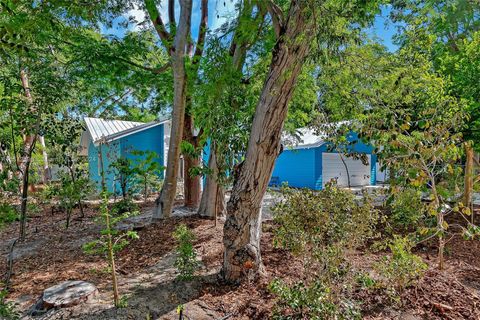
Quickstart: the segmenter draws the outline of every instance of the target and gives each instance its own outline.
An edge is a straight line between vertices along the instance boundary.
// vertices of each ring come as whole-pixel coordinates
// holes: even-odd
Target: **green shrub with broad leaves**
[[[4,203],[0,203],[0,228],[1,228],[8,224],[18,220],[19,216],[17,210],[12,206],[8,204]]]
[[[179,274],[178,278],[181,280],[190,280],[193,278],[196,271],[199,267],[199,263],[197,260],[197,256],[195,251],[193,247],[193,241],[196,239],[193,233],[185,224],[181,224],[174,230],[173,236],[177,242],[177,246],[176,250],[177,254],[177,257],[174,264],[177,269]]]
[[[140,209],[139,208],[137,204],[133,202],[132,198],[128,197],[127,198],[121,199],[121,200],[114,203],[111,210],[113,215],[122,215],[126,213],[131,213],[136,212]]]
[[[417,227],[419,222],[425,217],[426,208],[421,199],[422,195],[421,191],[413,188],[403,188],[405,189],[400,189],[393,193],[390,203],[391,214],[390,221],[394,228],[399,228],[403,230],[406,230],[412,227]]]
[[[351,268],[348,262],[348,256],[354,249],[358,248],[375,235],[375,227],[380,217],[379,212],[375,209],[371,198],[365,193],[360,201],[349,191],[340,189],[332,185],[327,185],[323,191],[282,189],[283,200],[273,208],[275,225],[274,232],[274,245],[280,248],[287,249],[303,263],[303,269],[298,272],[300,278],[294,283],[286,283],[278,279],[271,283],[270,290],[278,296],[274,314],[275,319],[322,319],[329,318],[352,319],[360,318],[359,306],[352,298],[352,293],[355,282],[355,273]]]
[[[381,261],[375,264],[374,268],[380,276],[382,285],[387,289],[391,297],[398,298],[402,291],[407,287],[411,285],[424,274],[428,267],[419,256],[412,253],[411,250],[414,244],[411,240],[406,237],[395,236],[394,238],[386,243],[386,247],[391,251],[391,255],[384,256]]]
[[[0,290],[0,319],[2,319],[15,320],[20,318],[20,313],[16,310],[15,305],[14,303],[5,300],[8,293],[8,291],[6,290]]]

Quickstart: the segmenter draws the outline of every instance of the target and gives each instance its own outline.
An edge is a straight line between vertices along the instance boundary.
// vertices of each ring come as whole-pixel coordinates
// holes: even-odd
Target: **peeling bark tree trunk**
[[[198,210],[198,214],[204,217],[215,218],[219,216],[223,216],[225,213],[225,194],[223,186],[219,185],[217,181],[218,177],[218,166],[216,158],[216,151],[212,147],[210,154],[208,164],[211,174],[207,175],[206,178],[205,188],[202,196],[200,206]]]
[[[51,180],[51,172],[49,167],[48,156],[46,149],[46,147],[45,140],[43,136],[39,136],[38,139],[42,147],[42,154],[44,163],[43,170],[43,182],[44,184],[49,183],[47,182]]]
[[[274,164],[280,150],[280,139],[289,104],[293,93],[297,78],[308,52],[309,46],[312,39],[311,20],[303,2],[293,0],[285,24],[279,28],[280,32],[273,52],[271,65],[259,101],[257,105],[245,160],[238,169],[238,175],[234,183],[232,194],[227,207],[227,217],[224,229],[224,259],[222,272],[225,279],[231,282],[237,282],[246,276],[257,275],[263,273],[263,267],[260,250],[261,214],[261,203],[267,188]]]
[[[464,177],[464,203],[466,207],[471,208],[472,204],[472,199],[474,175],[474,152],[471,144],[467,143],[465,145],[466,159]],[[471,220],[473,224],[474,215],[472,210]]]
[[[200,166],[200,157],[193,157],[187,154],[184,154],[184,191],[185,207],[191,208],[195,209],[199,207],[201,187],[201,180],[199,175],[191,176],[190,171],[192,168]],[[184,127],[184,140],[191,144],[196,150],[198,147],[198,138],[194,134],[194,123],[193,118],[190,114],[185,114]]]
[[[152,218],[157,219],[171,216],[176,193],[178,170],[179,165],[178,160],[180,156],[180,144],[182,139],[186,102],[186,90],[187,78],[185,66],[185,57],[187,41],[189,35],[191,23],[192,0],[180,0],[181,11],[180,14],[180,19],[174,41],[174,47],[171,55],[174,86],[174,96],[171,126],[171,133],[169,145],[167,165],[164,183],[159,197],[156,201],[157,207]]]

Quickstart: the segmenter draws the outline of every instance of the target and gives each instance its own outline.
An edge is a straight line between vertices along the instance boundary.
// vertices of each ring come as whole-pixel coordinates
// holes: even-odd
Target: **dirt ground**
[[[118,254],[118,267],[120,292],[127,297],[128,304],[127,308],[115,309],[111,305],[110,281],[106,263],[103,257],[84,253],[81,245],[98,237],[101,227],[95,219],[98,209],[94,206],[87,207],[85,218],[79,218],[77,211],[69,229],[65,230],[65,216],[60,212],[51,213],[49,207],[29,219],[27,241],[15,245],[12,283],[8,299],[16,302],[19,309],[24,313],[34,304],[44,289],[66,280],[82,280],[94,283],[99,288],[99,294],[94,300],[80,306],[52,311],[36,319],[178,319],[175,308],[183,303],[187,319],[270,319],[276,298],[266,288],[273,278],[296,279],[300,263],[286,251],[272,247],[272,222],[264,222],[261,242],[263,259],[267,272],[267,278],[238,286],[225,285],[219,276],[222,259],[222,236],[223,224],[221,220],[215,227],[213,221],[185,215],[185,211],[179,211],[178,216],[152,225],[149,219],[153,203],[142,204],[143,214],[127,223],[126,227],[137,229],[140,236]],[[435,245],[421,247],[419,253],[431,267],[415,287],[408,288],[402,295],[402,304],[394,304],[381,292],[358,292],[358,298],[362,303],[364,319],[480,319],[480,241],[463,241],[459,236],[448,241],[446,270],[438,271],[435,267]],[[179,223],[186,223],[196,235],[195,248],[203,266],[198,275],[192,282],[177,281],[173,264],[175,256],[172,232]],[[5,274],[7,267],[5,263],[10,245],[17,236],[19,224],[13,223],[0,231],[0,275]],[[351,261],[367,269],[379,258],[374,253],[360,253]]]

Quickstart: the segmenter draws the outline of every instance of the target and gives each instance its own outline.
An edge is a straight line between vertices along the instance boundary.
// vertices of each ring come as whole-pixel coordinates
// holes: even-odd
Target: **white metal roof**
[[[327,141],[323,140],[327,137],[322,133],[317,135],[314,130],[309,128],[301,128],[296,130],[294,134],[283,134],[282,141],[287,148],[294,149],[301,149],[318,147],[322,145]]]
[[[321,132],[322,129],[328,132],[339,129],[343,126],[347,126],[351,124],[351,121],[341,121],[339,122],[325,123],[322,128],[313,129],[307,127],[296,129],[294,134],[289,133],[285,133],[282,137],[282,142],[287,148],[294,149],[298,149],[315,148],[320,146],[327,142],[327,132]]]
[[[86,132],[88,136],[82,134],[81,145],[85,147],[86,140],[90,138],[96,146],[102,139],[106,142],[110,142],[124,137],[159,125],[169,121],[169,120],[158,121],[147,123],[127,121],[117,120],[107,120],[99,118],[94,118],[86,117],[84,118],[87,128]]]
[[[93,118],[85,117],[84,120],[86,124],[89,133],[93,141],[96,142],[103,137],[107,137],[112,135],[144,124],[140,122],[124,121],[116,120],[107,120],[99,118]]]

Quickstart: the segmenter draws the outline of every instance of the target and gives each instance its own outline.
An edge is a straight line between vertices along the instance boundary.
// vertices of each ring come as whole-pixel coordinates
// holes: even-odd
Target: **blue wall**
[[[327,143],[315,148],[293,149],[286,149],[280,154],[276,161],[271,180],[269,185],[287,183],[289,186],[299,188],[308,188],[316,190],[321,190],[323,185],[322,176],[322,153],[327,152],[338,153],[332,150],[331,145]],[[346,136],[347,140],[352,145],[343,146],[339,149],[345,149],[351,152],[365,153],[371,155],[371,161],[370,165],[371,171],[370,177],[372,186],[376,183],[376,168],[377,156],[373,154],[374,147],[364,143],[359,140],[356,133],[351,132]]]
[[[278,177],[277,183],[280,185],[287,182],[289,186],[300,188],[304,187],[314,189],[316,189],[316,183],[315,152],[315,148],[311,148],[309,149],[286,150],[277,158],[272,176],[273,177]]]
[[[109,168],[110,164],[120,157],[120,145],[119,141],[114,141],[114,142],[107,144],[101,146],[103,166],[105,174],[105,180],[108,191],[111,192],[113,191],[113,185],[115,176],[112,170]],[[101,189],[101,172],[99,154],[100,150],[100,146],[95,146],[92,141],[89,146],[88,154],[89,162],[89,166],[90,180],[94,182],[97,189],[99,192]]]
[[[113,162],[122,156],[132,160],[138,157],[131,154],[132,150],[145,151],[155,151],[158,155],[157,162],[163,166],[164,164],[164,125],[162,124],[152,128],[133,134],[109,143],[102,146],[103,159],[107,188],[110,193],[115,190],[118,194],[120,191],[120,186],[117,181],[114,189],[115,172],[108,166]],[[101,191],[101,174],[99,170],[99,160],[98,153],[100,147],[95,147],[91,141],[88,152],[90,180],[95,183],[97,190]],[[163,171],[160,176],[163,177]]]

